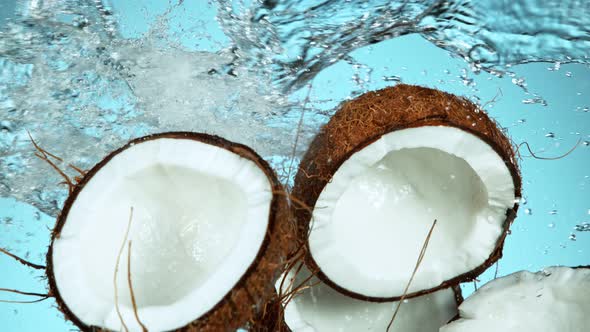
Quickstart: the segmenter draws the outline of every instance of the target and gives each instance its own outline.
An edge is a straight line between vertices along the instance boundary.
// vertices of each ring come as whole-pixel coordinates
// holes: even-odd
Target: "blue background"
[[[499,276],[523,269],[536,270],[548,265],[577,265],[590,264],[590,232],[576,232],[575,225],[590,221],[590,129],[590,112],[583,109],[590,106],[590,69],[584,65],[561,65],[560,70],[554,70],[554,64],[543,63],[523,65],[512,68],[518,77],[525,77],[530,91],[538,94],[546,100],[548,106],[522,103],[532,96],[513,83],[511,77],[497,78],[485,73],[476,75],[469,71],[465,62],[436,47],[417,35],[397,38],[355,51],[352,55],[362,66],[356,69],[343,62],[337,63],[322,72],[312,83],[311,96],[317,108],[330,109],[352,94],[384,87],[393,84],[387,77],[399,76],[404,83],[424,85],[471,97],[478,96],[482,103],[492,99],[501,91],[497,101],[485,109],[508,131],[515,143],[528,142],[533,150],[544,156],[557,156],[568,151],[580,138],[582,142],[574,152],[565,158],[553,161],[538,160],[528,157],[528,151],[522,151],[521,169],[523,176],[525,198],[506,244],[503,257],[499,264]],[[7,198],[0,198],[0,247],[12,249],[15,253],[44,264],[44,257],[49,241],[49,229],[53,227],[54,219],[38,211],[32,206]],[[0,303],[0,331],[65,331],[74,327],[65,322],[51,299],[41,303],[22,305]],[[202,27],[214,37],[210,39],[194,35],[178,35],[183,45],[191,49],[215,51],[229,44],[214,18],[216,8],[203,2],[186,0],[170,23],[172,35],[192,26],[197,16],[206,23]],[[139,38],[160,13],[166,10],[167,2],[157,1],[120,1],[113,4],[121,30],[121,35],[127,38]],[[46,284],[42,274],[24,267],[0,254],[0,287],[39,292],[44,292]],[[0,23],[14,14],[14,2],[3,0],[0,4]],[[493,277],[493,268],[481,277],[481,284]],[[20,299],[9,294],[0,293],[0,299]],[[464,285],[465,295],[473,291],[473,285]],[[356,75],[358,79],[356,83],[351,79]],[[576,241],[569,239],[573,233]],[[187,8],[199,8],[197,12]],[[359,88],[358,80],[364,81]],[[466,86],[465,81],[474,80]]]

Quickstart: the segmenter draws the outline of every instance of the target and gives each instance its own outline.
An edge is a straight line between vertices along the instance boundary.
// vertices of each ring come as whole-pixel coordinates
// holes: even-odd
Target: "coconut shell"
[[[111,153],[90,170],[86,174],[77,184],[65,202],[64,207],[59,216],[52,234],[51,244],[46,257],[47,261],[47,274],[50,291],[55,297],[59,310],[63,312],[66,318],[71,321],[83,331],[99,331],[104,329],[99,327],[86,325],[77,317],[73,313],[61,297],[54,277],[52,256],[54,239],[59,238],[60,233],[66,222],[69,211],[77,197],[91,178],[115,156],[133,145],[160,138],[190,139],[225,149],[252,161],[264,172],[272,186],[273,194],[269,216],[269,224],[265,238],[254,261],[234,287],[209,311],[191,323],[177,330],[182,331],[219,332],[234,331],[243,326],[260,312],[266,302],[270,300],[274,294],[274,283],[281,271],[282,265],[288,252],[293,250],[295,235],[295,228],[290,216],[287,199],[282,186],[270,166],[257,154],[247,146],[228,141],[220,137],[206,134],[186,132],[168,132],[144,137],[133,140],[124,146]]]
[[[342,164],[351,156],[377,140],[382,136],[393,131],[422,126],[445,126],[454,127],[475,135],[492,147],[505,163],[511,174],[515,187],[515,197],[521,197],[521,178],[517,164],[517,159],[511,141],[491,118],[470,101],[441,91],[423,87],[400,84],[393,87],[366,93],[353,100],[345,102],[315,137],[301,163],[296,177],[292,195],[313,209],[322,191]],[[445,288],[454,286],[461,282],[473,280],[499,259],[502,255],[503,244],[511,224],[515,218],[518,207],[516,202],[513,207],[507,210],[502,234],[499,238],[494,249],[484,263],[472,270],[444,282],[437,287],[407,294],[406,299]],[[310,268],[318,270],[318,278],[340,292],[358,299],[370,301],[383,302],[400,300],[401,296],[391,297],[369,297],[349,291],[332,282],[322,271],[309,253],[306,258],[306,263]],[[300,239],[307,239],[312,212],[308,209],[297,205],[294,209]]]
[[[266,305],[263,311],[256,317],[251,322],[249,331],[252,332],[291,332],[291,331],[284,320],[284,313],[281,309],[281,303],[279,302],[278,295],[275,293],[273,297]]]

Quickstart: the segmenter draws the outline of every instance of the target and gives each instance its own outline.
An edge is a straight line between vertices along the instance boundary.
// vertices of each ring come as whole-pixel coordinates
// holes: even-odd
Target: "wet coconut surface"
[[[285,196],[275,196],[273,192],[282,190],[271,169],[249,148],[209,135],[186,133],[165,133],[135,140],[110,155],[86,174],[72,192],[58,221],[48,255],[48,277],[51,291],[68,318],[85,331],[94,326],[115,330],[123,328],[161,330],[189,329],[219,331],[237,328],[244,325],[272,292],[272,282],[288,247],[289,233]],[[121,242],[128,251],[121,260]]]
[[[586,266],[573,268],[560,266],[546,268],[538,272],[521,271],[491,281],[483,286],[462,304],[459,308],[459,318],[441,328],[441,332],[480,331],[549,331],[558,330],[577,331],[584,327],[589,321],[587,315],[590,305],[587,299],[590,294],[588,286],[590,282],[590,267]]]
[[[156,132],[176,130],[204,131],[247,144],[271,164],[283,183],[290,183],[310,141],[343,101],[402,82],[432,87],[466,97],[487,112],[512,139],[524,178],[518,218],[507,236],[502,261],[463,287],[466,296],[489,280],[526,268],[532,272],[556,264],[587,265],[587,169],[587,100],[587,46],[581,36],[587,27],[584,3],[519,1],[507,5],[499,1],[417,2],[401,7],[397,1],[324,2],[318,5],[286,0],[274,4],[257,2],[242,6],[222,0],[202,4],[186,1],[164,5],[153,3],[96,1],[91,4],[75,1],[4,1],[0,6],[0,174],[0,247],[38,264],[44,260],[59,211],[69,193],[62,177],[37,156],[26,130],[45,148],[64,159],[59,165],[73,178],[80,175],[67,164],[86,170],[131,139]],[[38,294],[39,298],[4,292],[0,300],[47,300],[31,305],[2,303],[0,313],[1,329],[25,331],[76,329],[71,323],[65,323],[52,297],[47,298],[43,267],[36,273],[5,255],[0,255],[3,286]],[[124,274],[129,260],[135,270],[137,243],[132,237],[131,257],[128,261],[129,242],[121,250],[119,286],[128,284]],[[418,249],[432,220],[424,220],[415,235]],[[414,151],[391,158],[396,162],[422,155]],[[129,210],[115,216],[125,224],[129,218]],[[379,176],[390,160],[386,158],[376,172]],[[434,229],[434,235],[444,230],[442,220]],[[549,159],[568,154],[554,161],[536,159],[543,156]],[[404,262],[409,266],[416,262],[414,256]],[[129,290],[120,293],[129,302]],[[113,246],[120,250],[124,241]],[[277,90],[267,88],[270,81]],[[476,194],[478,186],[469,186]],[[172,217],[176,211],[163,213]]]
[[[392,88],[371,92],[344,104],[313,141],[301,164],[295,183],[293,194],[315,210],[295,209],[302,235],[309,232],[307,264],[318,269],[320,279],[345,294],[361,299],[379,301],[399,300],[403,294],[403,287],[409,278],[423,238],[433,220],[438,220],[440,225],[434,234],[420,271],[410,289],[410,297],[428,293],[474,278],[500,258],[505,237],[519,205],[514,201],[521,196],[521,180],[511,143],[488,116],[467,100],[434,90],[415,86],[399,85]]]

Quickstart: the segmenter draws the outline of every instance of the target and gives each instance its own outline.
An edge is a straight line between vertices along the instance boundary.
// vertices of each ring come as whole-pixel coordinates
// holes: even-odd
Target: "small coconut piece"
[[[440,332],[495,332],[499,331],[510,332],[576,332],[587,331],[590,325],[590,267],[571,268],[567,267],[550,267],[536,273],[523,271],[490,281],[467,299],[459,308],[459,319],[452,322],[442,328]]]
[[[134,140],[109,155],[88,172],[76,186],[66,201],[55,227],[47,257],[47,271],[50,289],[64,315],[85,332],[97,329],[141,331],[232,331],[246,324],[274,293],[273,285],[293,236],[289,223],[287,201],[277,178],[266,162],[248,147],[212,135],[180,132],[153,135]]]
[[[308,266],[317,272],[321,280],[344,294],[360,299],[375,301],[399,301],[410,277],[423,240],[434,219],[439,220],[424,259],[408,291],[407,298],[429,293],[475,278],[501,257],[504,240],[515,217],[521,192],[521,181],[512,144],[497,125],[475,105],[467,100],[436,90],[403,84],[366,94],[343,104],[315,138],[300,165],[292,195],[313,209],[296,209],[295,214],[300,226],[300,237],[308,238]]]
[[[295,277],[292,272],[284,284],[285,292],[289,290],[289,286],[303,284],[302,291],[287,304],[284,310],[284,321],[292,332],[326,332],[335,331],[346,332],[369,331],[385,331],[399,302],[391,302],[377,303],[355,299],[339,293],[315,277],[306,282],[305,281],[311,273],[305,267]],[[457,308],[462,299],[458,286],[456,289],[448,288],[426,295],[404,301],[389,332],[438,332],[439,328],[448,322],[458,314]]]

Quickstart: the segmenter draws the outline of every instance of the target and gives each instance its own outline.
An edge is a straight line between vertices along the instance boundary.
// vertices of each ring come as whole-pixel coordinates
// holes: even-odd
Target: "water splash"
[[[177,130],[187,130],[213,133],[251,146],[265,156],[285,154],[291,146],[289,113],[299,111],[282,96],[269,88],[269,84],[245,67],[232,66],[231,75],[227,69],[235,55],[229,50],[222,50],[216,53],[191,51],[161,43],[161,29],[155,29],[143,38],[134,40],[120,38],[105,26],[104,7],[94,5],[83,6],[78,1],[76,11],[70,8],[77,2],[69,1],[58,5],[53,2],[43,11],[37,10],[5,25],[0,37],[0,111],[3,115],[0,133],[0,166],[4,171],[0,175],[0,195],[13,197],[32,204],[53,215],[57,214],[66,194],[65,188],[58,185],[62,179],[47,165],[33,156],[34,149],[26,131],[43,147],[63,158],[64,164],[71,163],[86,170],[108,153],[132,138],[150,133]]]
[[[349,54],[356,49],[408,34],[419,34],[436,45],[465,60],[474,72],[486,70],[498,77],[509,74],[513,64],[541,61],[551,62],[555,70],[567,62],[587,63],[590,46],[586,20],[590,4],[584,1],[511,0],[397,1],[373,0],[326,1],[270,0],[250,2],[223,0],[215,1],[220,27],[231,42],[229,46],[214,52],[195,51],[184,46],[170,30],[176,7],[185,6],[183,1],[175,2],[153,22],[146,34],[136,39],[123,38],[112,8],[98,0],[64,0],[60,1],[19,1],[19,16],[0,27],[0,145],[0,195],[13,197],[32,204],[53,215],[57,213],[67,191],[57,185],[61,180],[49,167],[33,157],[33,148],[25,131],[29,130],[41,145],[81,168],[89,168],[108,152],[139,135],[170,130],[189,130],[211,132],[251,146],[276,165],[289,165],[295,135],[301,135],[300,146],[305,146],[329,113],[295,101],[299,88],[307,84],[324,69],[342,60],[355,69],[355,79],[360,91],[370,78],[372,68],[358,63]],[[303,110],[318,117],[307,116],[303,128],[296,125]],[[542,97],[534,95],[524,103],[547,104]],[[474,82],[466,70],[460,77],[468,86]],[[382,78],[388,82],[402,81],[402,77],[391,75]],[[514,75],[515,83],[526,90],[526,81]]]
[[[590,2],[579,0],[558,1],[554,0],[494,0],[474,1],[464,0],[394,1],[372,0],[328,1],[270,0],[254,3],[252,7],[234,6],[230,0],[219,0],[221,7],[221,21],[227,34],[244,54],[256,59],[266,58],[266,64],[272,64],[276,82],[286,91],[299,88],[325,68],[343,59],[353,50],[389,39],[417,32],[436,45],[467,61],[475,71],[485,70],[497,76],[509,73],[512,65],[534,62],[569,63],[589,63],[590,37],[586,22],[590,13]]]

